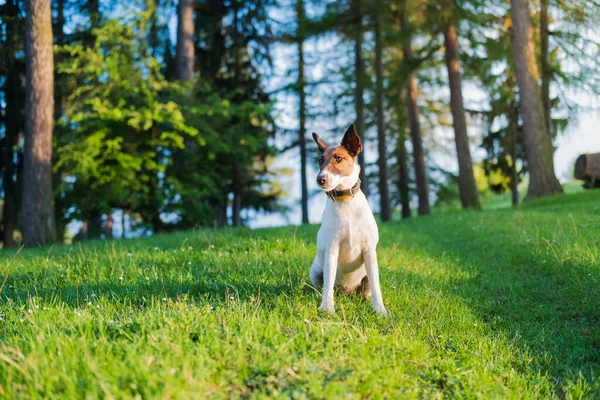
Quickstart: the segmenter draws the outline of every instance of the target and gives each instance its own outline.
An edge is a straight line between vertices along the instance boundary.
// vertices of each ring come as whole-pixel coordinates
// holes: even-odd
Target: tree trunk
[[[243,224],[241,216],[242,206],[242,192],[243,188],[242,183],[242,172],[238,163],[236,163],[233,168],[232,190],[233,192],[232,215],[232,226],[242,226]],[[240,31],[238,18],[239,10],[239,0],[235,0],[232,2],[233,6],[233,27],[234,25],[233,35],[234,61],[234,86],[235,88],[239,87],[242,67],[241,56],[241,47],[239,37]],[[238,118],[234,116],[233,121],[234,126],[238,122]],[[240,100],[237,95],[234,101],[239,102]]]
[[[528,197],[537,197],[561,193],[563,190],[555,175],[552,144],[547,130],[541,98],[540,89],[537,83],[539,76],[535,54],[533,37],[528,4],[528,0],[511,0],[511,15],[513,23],[513,46],[516,74],[519,91],[520,114],[522,115],[528,167],[530,174],[530,180],[528,190]]]
[[[419,119],[419,112],[417,103],[418,95],[418,86],[414,74],[410,74],[408,78],[407,97],[407,104],[411,137],[413,148],[413,159],[415,171],[415,175],[418,198],[418,215],[426,215],[430,214],[429,187],[426,165]]]
[[[15,247],[14,233],[17,222],[17,192],[15,179],[14,146],[18,137],[18,105],[13,103],[15,96],[11,94],[15,89],[18,80],[11,81],[11,73],[8,74],[5,93],[6,99],[6,109],[5,136],[3,141],[2,156],[4,170],[2,179],[4,198],[2,221],[3,227],[3,248]]]
[[[411,218],[409,184],[409,178],[406,145],[405,147],[406,135],[403,128],[401,128],[399,134],[396,146],[396,153],[399,171],[398,178],[398,186],[400,194],[402,211],[402,219]]]
[[[541,80],[542,100],[547,129],[551,142],[553,139],[553,127],[551,115],[550,84],[552,77],[552,72],[550,67],[549,48],[549,21],[548,16],[549,0],[540,0],[541,9],[540,14],[540,33],[541,55]]]
[[[24,153],[22,223],[23,242],[25,246],[38,246],[53,242],[56,236],[55,232],[54,209],[52,187],[52,143],[54,62],[53,61],[53,44],[50,0],[26,0],[26,112]]]
[[[376,83],[376,91],[375,96],[377,112],[376,111],[377,123],[378,146],[379,160],[378,158],[379,173],[380,214],[381,222],[391,221],[391,209],[389,197],[386,146],[385,124],[384,117],[383,80],[383,64],[382,60],[383,44],[381,21],[381,15],[383,11],[381,8],[381,1],[378,1],[375,18],[375,61]]]
[[[14,232],[17,226],[18,198],[16,179],[17,168],[14,159],[15,153],[14,148],[18,141],[21,117],[20,113],[22,94],[19,76],[19,68],[16,64],[15,54],[18,43],[18,24],[19,8],[10,0],[5,6],[9,17],[6,21],[6,64],[8,69],[4,86],[5,114],[5,125],[4,138],[2,142],[2,154],[1,158],[3,162],[2,190],[4,194],[4,199],[2,220],[3,228],[3,248],[15,247]]]
[[[159,0],[148,0],[146,5],[146,9],[150,12],[150,20],[149,41],[150,53],[154,57],[158,57],[157,51],[160,45],[158,36],[159,32],[159,23],[158,19],[159,15]]]
[[[413,148],[413,159],[418,200],[418,215],[426,215],[430,214],[429,189],[429,184],[428,179],[419,118],[418,99],[419,88],[414,75],[412,71],[408,71],[408,78],[406,90],[406,99],[410,130],[410,134]],[[405,65],[410,67],[412,60],[411,35],[407,19],[406,1],[403,0],[399,14],[399,20],[403,38],[402,49]]]
[[[449,25],[444,36],[446,65],[447,65],[449,83],[451,98],[451,110],[453,117],[453,125],[455,133],[455,137],[459,170],[459,182],[461,203],[463,208],[472,208],[479,209],[480,207],[477,188],[473,171],[472,161],[469,146],[465,114],[462,95],[462,89],[459,54],[456,31],[454,25]]]
[[[55,85],[54,90],[54,126],[56,127],[63,114],[64,98],[65,89],[63,87],[58,70],[56,68],[54,72]],[[56,45],[64,45],[64,29],[65,21],[64,10],[65,0],[56,0],[56,18],[54,19],[53,30]],[[59,243],[64,243],[64,235],[66,228],[66,222],[64,216],[64,205],[62,204],[60,194],[54,196],[55,206],[56,241]],[[61,171],[53,171],[53,188],[56,190],[60,185],[62,180]],[[55,63],[58,64],[62,61],[62,54],[55,54]],[[57,130],[55,129],[53,135],[55,141],[57,141]],[[56,162],[57,155],[54,155],[54,162]]]
[[[356,78],[355,95],[355,107],[356,115],[355,126],[357,134],[362,135],[363,145],[363,149],[358,156],[358,161],[361,168],[360,174],[361,184],[361,189],[365,196],[369,195],[368,181],[366,173],[365,147],[364,110],[364,97],[365,75],[365,68],[362,51],[363,33],[363,17],[361,9],[361,0],[352,0],[352,4],[356,25],[354,29],[355,39],[355,74]]]
[[[510,108],[509,115],[509,126],[510,142],[511,150],[510,148],[511,162],[512,160],[510,183],[512,198],[512,205],[515,206],[519,204],[519,195],[518,190],[519,176],[516,163],[517,159],[518,126],[518,120],[519,116],[517,106]]]
[[[91,30],[97,29],[100,25],[99,0],[87,0],[85,7],[87,10],[90,26],[90,31],[86,33],[83,42],[85,47],[89,48],[93,46],[95,43],[96,38],[95,33]]]
[[[304,50],[303,46],[304,42],[304,27],[305,13],[303,0],[298,0],[296,5],[297,9],[298,31],[297,29],[298,51],[298,80],[297,84],[299,99],[299,137],[300,157],[301,163],[300,167],[301,171],[301,197],[302,223],[305,224],[309,223],[308,204],[307,162],[306,145],[306,107]]]
[[[193,37],[194,39],[193,0],[179,0],[178,7],[178,23],[177,34],[176,57],[176,79],[181,80],[189,80],[193,78],[195,51]]]
[[[107,216],[106,224],[105,225],[103,230],[106,238],[109,239],[113,238],[113,214],[111,210],[106,216]]]
[[[234,173],[233,180],[233,192],[232,215],[232,226],[242,226],[241,209],[242,211],[241,185],[242,187],[241,178],[241,173],[240,169],[238,165],[235,165],[233,173]]]

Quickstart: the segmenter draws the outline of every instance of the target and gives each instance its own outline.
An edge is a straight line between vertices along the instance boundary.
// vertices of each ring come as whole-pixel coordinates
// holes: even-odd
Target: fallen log
[[[594,188],[600,188],[600,152],[595,154],[584,154],[578,157],[575,163],[575,167],[574,174],[575,178],[584,181],[583,187],[587,189]]]

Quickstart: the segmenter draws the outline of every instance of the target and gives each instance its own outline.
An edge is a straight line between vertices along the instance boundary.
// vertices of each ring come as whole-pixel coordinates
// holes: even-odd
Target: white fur
[[[353,198],[344,202],[334,202],[328,197],[322,220],[322,224],[317,237],[317,254],[313,262],[310,272],[311,281],[314,286],[320,286],[322,277],[323,291],[322,303],[318,310],[330,312],[334,312],[334,287],[338,286],[347,291],[351,291],[359,287],[363,278],[367,274],[370,286],[373,308],[381,315],[387,315],[382,299],[379,278],[376,248],[379,239],[377,225],[367,200],[363,192],[359,190]],[[351,189],[358,179],[360,168],[355,162],[353,173],[345,178],[329,173],[328,180],[337,184],[331,188],[338,190]]]

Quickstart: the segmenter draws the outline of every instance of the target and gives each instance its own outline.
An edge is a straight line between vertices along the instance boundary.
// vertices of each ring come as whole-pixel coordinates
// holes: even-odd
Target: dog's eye
[[[344,158],[337,156],[335,159],[337,163],[338,161],[338,163],[342,161],[343,159]]]
[[[324,161],[325,160],[321,157],[319,157],[317,161],[318,161],[319,165],[322,165]]]

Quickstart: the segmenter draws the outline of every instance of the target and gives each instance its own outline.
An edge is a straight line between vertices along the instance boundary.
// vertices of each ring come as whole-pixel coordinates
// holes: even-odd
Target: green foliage
[[[0,385],[6,398],[200,398],[448,398],[595,398],[599,392],[598,353],[600,306],[600,255],[595,227],[600,223],[599,193],[588,192],[529,202],[526,207],[482,212],[454,212],[381,225],[381,242],[378,250],[383,294],[390,318],[377,318],[369,304],[356,297],[337,295],[337,315],[331,316],[318,314],[319,295],[304,284],[309,283],[308,271],[315,249],[316,226],[249,231],[242,229],[188,232],[134,240],[83,244],[81,250],[66,246],[0,254],[0,268],[8,277],[2,288],[0,307]]]
[[[63,50],[68,56],[57,70],[77,83],[76,87],[67,99],[65,117],[61,121],[64,131],[57,146],[59,158],[55,167],[63,173],[63,190],[77,208],[81,219],[94,212],[106,212],[111,208],[120,208],[136,211],[160,195],[154,186],[159,174],[165,172],[168,152],[183,147],[184,137],[198,135],[197,130],[185,121],[182,110],[187,104],[179,105],[177,100],[182,97],[182,89],[176,84],[166,81],[160,72],[160,64],[147,51],[144,32],[140,29],[145,25],[145,14],[128,24],[115,20],[109,20],[100,28],[94,31],[96,39],[93,47],[87,47],[82,44],[66,45]]]
[[[166,79],[162,72],[163,65],[152,55],[147,43],[150,13],[142,13],[129,20],[104,19],[103,25],[94,31],[95,43],[91,48],[81,43],[63,46],[65,60],[58,69],[73,89],[67,100],[65,116],[61,121],[61,132],[57,146],[58,160],[55,166],[63,178],[59,189],[71,209],[69,218],[85,219],[118,208],[133,214],[140,214],[155,231],[165,227],[165,216],[171,215],[167,221],[179,226],[212,225],[216,207],[227,207],[227,199],[232,183],[232,170],[234,166],[241,170],[244,180],[239,183],[246,193],[244,207],[265,207],[276,199],[278,193],[262,186],[269,174],[264,166],[265,158],[272,154],[268,131],[270,104],[243,97],[243,88],[233,91],[220,90],[200,80],[189,82],[173,82]]]

